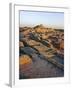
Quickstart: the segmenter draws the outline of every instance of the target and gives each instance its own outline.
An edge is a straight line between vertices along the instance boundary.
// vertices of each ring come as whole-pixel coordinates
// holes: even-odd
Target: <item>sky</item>
[[[55,28],[61,29],[64,29],[64,13],[62,12],[45,12],[31,11],[20,11],[20,27],[27,26],[35,26],[40,24],[44,24],[42,25]]]

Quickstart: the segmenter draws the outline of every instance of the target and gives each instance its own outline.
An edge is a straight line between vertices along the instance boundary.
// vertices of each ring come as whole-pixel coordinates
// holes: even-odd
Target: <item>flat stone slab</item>
[[[51,58],[56,55],[53,54],[48,52],[40,52],[40,55],[41,53],[44,57],[49,58]]]
[[[40,44],[40,43],[34,40],[31,40],[27,41],[27,44],[31,46],[41,45]]]
[[[34,46],[34,48],[35,48],[40,52],[48,50],[48,47],[44,46],[45,45],[40,44],[40,46]]]
[[[21,48],[21,51],[29,55],[31,55],[35,53],[37,53],[37,51],[30,47],[23,47],[25,48]]]

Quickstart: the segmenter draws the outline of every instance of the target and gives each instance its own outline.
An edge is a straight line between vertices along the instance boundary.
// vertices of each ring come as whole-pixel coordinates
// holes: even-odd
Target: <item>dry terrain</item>
[[[60,29],[55,29],[46,27],[41,24],[42,25],[38,25],[34,27],[20,27],[19,30],[19,77],[20,79],[33,78],[40,78],[55,77],[63,77],[64,75],[64,30]]]

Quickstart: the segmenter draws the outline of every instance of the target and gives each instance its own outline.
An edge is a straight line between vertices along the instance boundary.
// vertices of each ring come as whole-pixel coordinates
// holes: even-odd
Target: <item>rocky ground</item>
[[[44,27],[41,23],[41,25],[38,25],[34,27],[20,27],[19,30],[19,77],[20,79],[31,78],[40,78],[55,77],[63,77],[64,75],[64,30],[56,29],[48,28]]]

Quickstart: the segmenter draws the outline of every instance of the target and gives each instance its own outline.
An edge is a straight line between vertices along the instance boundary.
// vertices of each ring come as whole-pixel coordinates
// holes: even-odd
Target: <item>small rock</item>
[[[22,43],[20,40],[19,45],[19,47],[24,47],[23,41]]]
[[[25,64],[29,64],[32,63],[32,59],[27,55],[23,55],[19,57],[19,64],[21,65]]]

